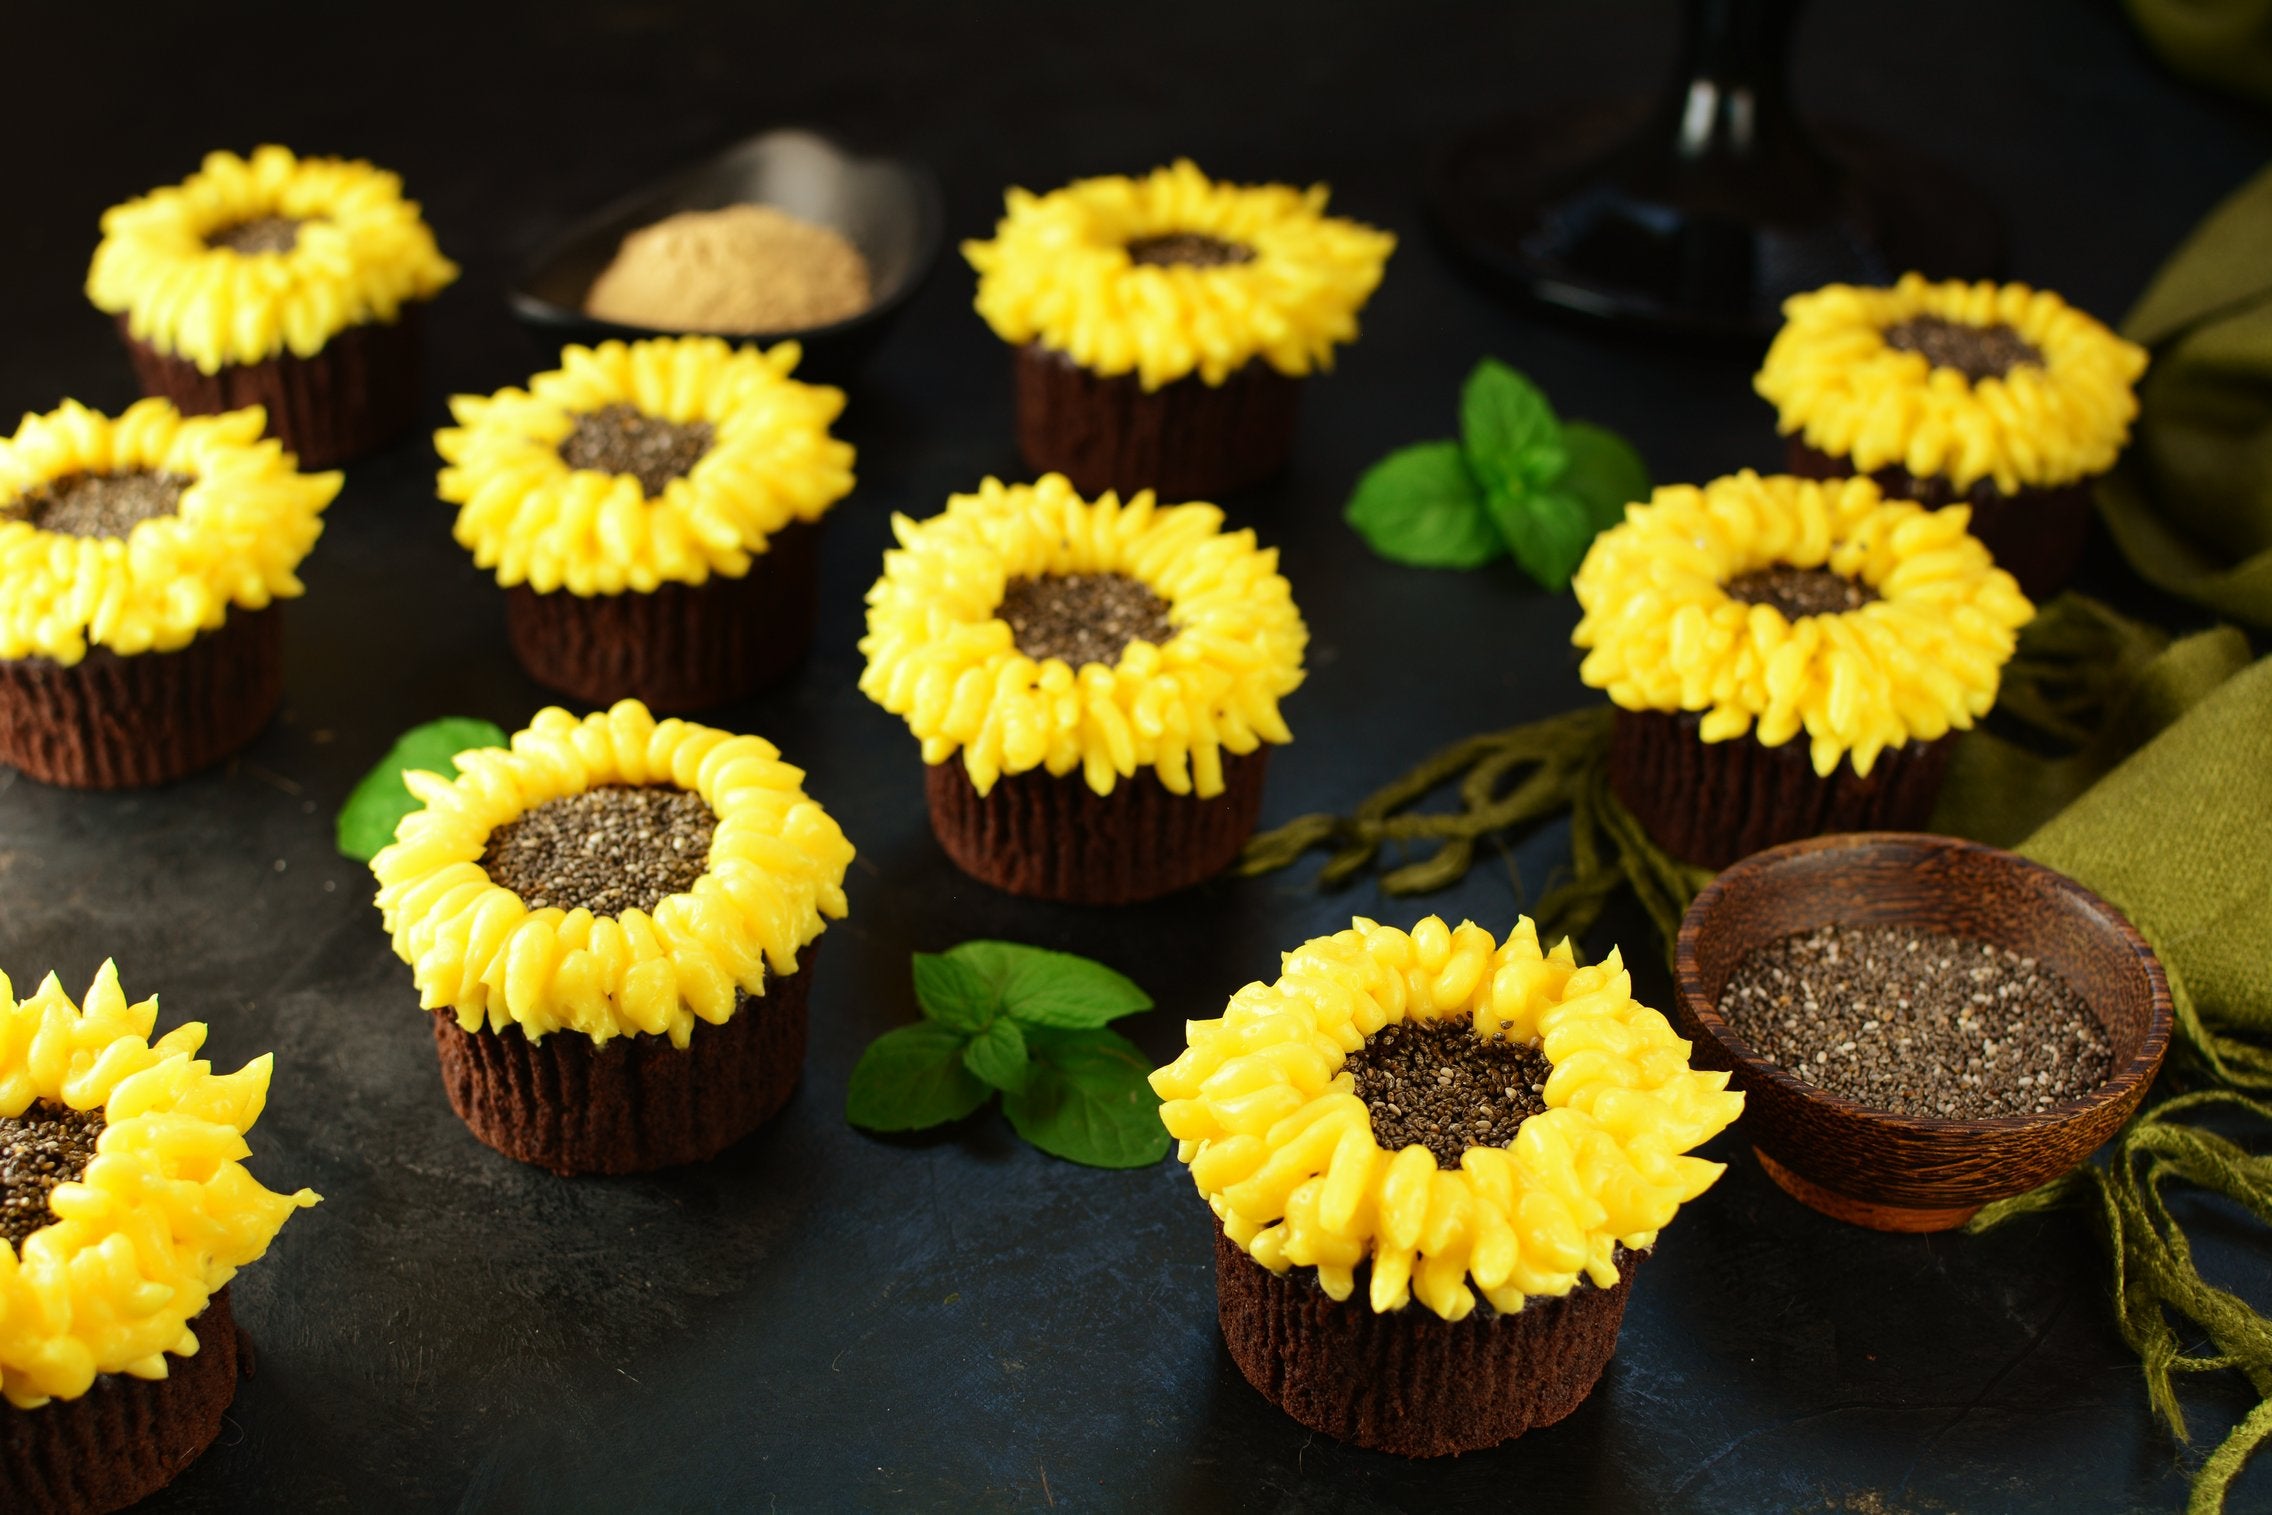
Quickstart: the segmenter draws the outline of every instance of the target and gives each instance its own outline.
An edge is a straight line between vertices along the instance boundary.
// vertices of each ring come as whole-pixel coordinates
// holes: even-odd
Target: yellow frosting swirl
[[[85,1394],[101,1373],[160,1380],[168,1376],[167,1355],[194,1356],[199,1346],[189,1323],[240,1268],[261,1257],[290,1213],[318,1202],[310,1189],[283,1196],[266,1189],[242,1165],[250,1150],[244,1138],[264,1108],[274,1058],[264,1055],[234,1074],[217,1075],[195,1055],[207,1036],[204,1024],[186,1023],[152,1043],[157,1001],[127,1002],[113,964],[105,962],[79,1008],[50,974],[31,997],[18,1003],[6,975],[0,973],[0,1115],[16,1117],[42,1099],[106,1117],[96,1150],[80,1179],[55,1186],[48,1201],[56,1219],[28,1234],[19,1250],[0,1239],[0,1394],[22,1410]]]
[[[2050,293],[2019,284],[1931,282],[1912,272],[1890,289],[1833,285],[1786,301],[1785,322],[1755,380],[1756,391],[1778,408],[1781,433],[1800,433],[1807,444],[1866,473],[1897,466],[1919,479],[1945,475],[1959,492],[1988,477],[2002,493],[2066,484],[2107,471],[2125,443],[2138,406],[2132,387],[2146,368],[2147,353]],[[1884,341],[1886,329],[1923,316],[1976,327],[2007,326],[2043,357],[1979,381]]]
[[[2032,606],[1968,530],[1968,506],[1928,511],[1912,502],[1888,500],[1868,478],[1816,481],[1746,472],[1702,486],[1664,486],[1596,539],[1572,583],[1584,613],[1572,641],[1587,650],[1580,677],[1626,710],[1703,711],[1699,734],[1707,741],[1733,740],[1753,730],[1764,745],[1779,746],[1806,731],[1816,772],[1827,777],[1845,756],[1866,777],[1882,749],[1967,728],[1988,711]],[[1855,610],[1787,619],[1775,606],[1740,602],[1724,588],[1736,575],[1779,566],[1827,570],[1867,585],[1878,597]]]
[[[46,657],[67,666],[80,662],[92,642],[124,655],[175,650],[223,623],[232,605],[253,611],[303,592],[295,571],[322,532],[321,514],[341,487],[341,473],[299,474],[277,441],[263,438],[264,412],[257,408],[186,420],[164,399],[146,399],[112,419],[69,400],[52,413],[26,416],[14,436],[0,441],[0,658]],[[9,508],[44,486],[76,475],[164,471],[190,477],[174,514],[139,521],[124,538],[64,535],[41,530]]]
[[[187,180],[108,210],[86,284],[88,298],[105,313],[126,315],[130,334],[211,374],[227,364],[254,364],[285,352],[309,358],[347,327],[395,321],[405,303],[432,297],[457,278],[458,268],[440,254],[415,202],[402,198],[400,177],[361,161],[298,157],[272,144],[243,159],[229,152],[213,152]],[[207,242],[216,233],[270,217],[298,220],[297,238],[289,250],[243,253]]]
[[[999,336],[1014,345],[1038,341],[1102,376],[1136,373],[1146,391],[1195,373],[1213,386],[1256,357],[1291,377],[1330,367],[1333,345],[1356,337],[1356,315],[1376,287],[1396,240],[1388,233],[1324,214],[1328,191],[1279,185],[1246,187],[1212,182],[1186,159],[1139,179],[1114,176],[1081,180],[1043,196],[1012,188],[994,241],[967,241],[961,250],[980,276],[975,307]],[[1207,267],[1133,263],[1128,243],[1176,234],[1206,237],[1250,250],[1250,260]]]
[[[566,347],[560,368],[533,376],[527,391],[509,388],[489,397],[458,396],[449,403],[459,427],[437,432],[441,499],[460,506],[454,535],[502,585],[589,595],[652,591],[665,580],[700,585],[714,572],[733,579],[748,574],[753,556],[791,521],[816,521],[852,488],[853,448],[827,431],[844,406],[843,392],[789,379],[801,351],[793,341],[762,351],[706,336]],[[558,450],[580,415],[622,404],[660,421],[710,424],[712,443],[691,468],[650,500],[634,476],[571,468]]]
[[[1148,490],[1123,503],[1112,493],[1086,503],[1063,476],[1050,474],[1028,487],[986,479],[975,494],[952,496],[945,512],[920,523],[894,515],[899,549],[886,554],[884,575],[870,590],[862,691],[887,710],[905,717],[930,765],[961,753],[974,788],[986,795],[999,776],[1042,768],[1060,778],[1078,769],[1098,795],[1148,766],[1171,793],[1211,797],[1223,791],[1222,757],[1292,740],[1277,703],[1301,684],[1307,633],[1272,549],[1258,549],[1252,530],[1224,533],[1222,511],[1204,502],[1159,507]],[[1011,579],[1106,572],[1137,579],[1166,601],[1175,631],[1163,647],[1134,639],[1111,668],[1093,661],[1076,670],[1057,657],[1040,663],[1018,651],[1011,627],[996,614]]]
[[[372,859],[379,907],[398,956],[412,966],[423,1009],[449,1008],[467,1032],[516,1024],[531,1042],[564,1028],[603,1043],[616,1035],[668,1035],[676,1047],[687,1047],[696,1019],[720,1025],[736,1011],[737,993],[763,995],[767,976],[795,973],[798,952],[847,910],[842,880],[854,851],[833,819],[801,790],[802,774],[765,741],[674,719],[657,722],[640,702],[628,700],[579,720],[561,708],[546,708],[504,748],[484,748],[457,754],[455,780],[413,770],[404,781],[423,805],[398,824],[395,842]],[[666,785],[698,793],[717,817],[705,870],[689,890],[664,897],[653,910],[595,917],[589,910],[529,909],[518,896],[491,881],[480,865],[491,830],[550,800],[606,785]]]
[[[1712,1185],[1723,1165],[1684,1155],[1722,1130],[1741,1113],[1742,1095],[1726,1091],[1727,1075],[1690,1069],[1687,1044],[1660,1014],[1635,1002],[1619,958],[1577,969],[1567,943],[1542,954],[1532,921],[1521,918],[1503,947],[1482,927],[1427,917],[1408,933],[1364,919],[1286,954],[1278,981],[1241,988],[1220,1018],[1189,1022],[1187,1050],[1151,1078],[1167,1128],[1228,1237],[1274,1273],[1309,1266],[1332,1299],[1349,1298],[1356,1268],[1370,1262],[1369,1307],[1387,1313],[1415,1298],[1446,1321],[1464,1319],[1480,1294],[1499,1312],[1519,1311],[1528,1296],[1564,1296],[1583,1275],[1602,1288],[1617,1282],[1613,1248],[1646,1249],[1680,1206]],[[1404,1021],[1469,1023],[1477,1036],[1537,1042],[1553,1069],[1542,1092],[1547,1109],[1524,1120],[1509,1147],[1469,1146],[1456,1170],[1442,1170],[1426,1146],[1383,1151],[1343,1061],[1385,1025]]]

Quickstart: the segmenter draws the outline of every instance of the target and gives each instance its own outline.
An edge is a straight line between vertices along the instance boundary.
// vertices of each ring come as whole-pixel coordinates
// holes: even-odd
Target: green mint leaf
[[[1158,1114],[1159,1101],[1146,1080],[1152,1065],[1140,1050],[1114,1031],[1095,1029],[1041,1032],[1033,1040],[1034,1057],[1024,1090],[1004,1096],[1004,1110],[1020,1136],[1041,1150],[1077,1163],[1103,1168],[1137,1168],[1157,1163],[1172,1144]]]
[[[1576,496],[1555,488],[1514,491],[1494,490],[1490,500],[1490,513],[1515,560],[1532,579],[1551,592],[1562,591],[1584,556],[1596,531],[1586,507]]]
[[[987,989],[1001,1012],[1029,1026],[1093,1027],[1152,1007],[1153,1000],[1128,978],[1089,958],[1007,942],[983,940],[963,943],[945,956],[973,974]]]
[[[983,1032],[1001,1012],[1001,993],[970,963],[952,954],[916,953],[913,958],[913,978],[917,1000],[925,1016],[936,1023],[964,1033]]]
[[[398,822],[421,805],[403,784],[402,773],[414,769],[430,771],[452,778],[457,773],[453,757],[464,750],[507,745],[507,733],[492,723],[477,719],[450,717],[423,724],[404,733],[377,764],[358,783],[337,815],[334,838],[339,853],[365,863],[393,841]]]
[[[1025,1089],[1028,1082],[1029,1060],[1026,1039],[1015,1021],[1005,1017],[996,1020],[981,1033],[969,1039],[961,1054],[965,1068],[986,1084],[1009,1094]]]
[[[908,1131],[939,1125],[968,1115],[988,1098],[990,1089],[965,1067],[963,1052],[967,1037],[948,1028],[927,1022],[898,1028],[879,1037],[867,1047],[852,1073],[847,1091],[845,1113],[851,1124],[875,1131]]]
[[[1486,492],[1514,486],[1535,486],[1551,482],[1564,468],[1560,424],[1544,394],[1526,378],[1497,359],[1485,359],[1469,374],[1461,394],[1461,443],[1469,466]]]
[[[1408,566],[1465,569],[1485,564],[1504,550],[1484,507],[1483,493],[1458,443],[1441,440],[1403,448],[1374,464],[1360,479],[1344,511],[1345,518],[1379,556]]]
[[[1565,424],[1562,437],[1567,464],[1558,478],[1546,482],[1581,501],[1597,533],[1622,521],[1626,505],[1650,499],[1651,475],[1636,450],[1616,433],[1590,423],[1575,421]]]

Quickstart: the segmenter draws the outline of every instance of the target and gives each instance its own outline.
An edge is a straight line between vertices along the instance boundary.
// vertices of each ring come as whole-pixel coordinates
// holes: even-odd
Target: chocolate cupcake
[[[783,1108],[799,1081],[805,1048],[810,971],[825,919],[846,914],[842,878],[854,852],[835,822],[798,787],[802,776],[766,742],[676,720],[656,721],[642,705],[630,700],[583,719],[547,708],[505,748],[459,753],[456,780],[413,771],[404,780],[421,803],[372,862],[383,919],[429,1013],[450,1104],[477,1137],[503,1154],[565,1174],[641,1172],[709,1158],[747,1135]]]
[[[89,789],[156,785],[215,763],[250,742],[274,714],[283,694],[282,624],[274,602],[303,592],[295,571],[321,533],[321,513],[341,487],[338,473],[302,475],[274,440],[263,440],[259,409],[185,421],[169,402],[151,398],[112,419],[69,401],[51,414],[26,416],[14,437],[0,441],[0,761],[45,782]]]
[[[1169,499],[1220,498],[1278,473],[1291,450],[1301,378],[1331,364],[1333,345],[1355,339],[1358,313],[1380,280],[1393,236],[1325,213],[1326,189],[1216,184],[1181,159],[1145,178],[1087,178],[1042,197],[1012,189],[994,241],[964,243],[964,254],[980,275],[976,309],[1013,349],[1019,446],[1031,470],[1063,473],[1084,493],[1152,488]]]
[[[1744,473],[1702,486],[1665,486],[1595,541],[1572,583],[1584,613],[1572,640],[1587,651],[1580,676],[1618,705],[1608,771],[1612,791],[1667,853],[1713,870],[1771,845],[1831,831],[1921,829],[1929,819],[1953,738],[1988,711],[2032,606],[1966,528],[1968,511],[1887,499],[1869,478],[1821,481]]]
[[[1791,438],[1789,469],[1806,477],[1870,476],[1891,496],[1934,508],[1960,502],[1972,508],[1971,530],[2031,598],[2046,599],[2070,578],[2089,535],[2092,484],[2116,462],[2138,408],[2133,387],[2147,364],[2147,353],[2052,294],[2017,284],[1930,283],[1911,273],[1889,289],[1836,285],[1793,298],[1754,388],[1779,411],[1779,430]]]
[[[933,828],[949,857],[968,875],[1013,893],[1076,903],[1115,904],[1146,900],[1196,883],[1228,867],[1256,826],[1269,744],[1291,741],[1277,702],[1300,685],[1307,634],[1273,551],[1257,548],[1252,531],[1223,532],[1221,511],[1209,504],[1156,505],[1150,492],[1085,502],[1061,475],[1027,486],[985,480],[976,494],[951,497],[946,512],[921,523],[894,517],[900,549],[887,553],[884,575],[870,591],[862,691],[907,723],[921,742]]]
[[[265,1189],[243,1166],[244,1140],[264,1104],[273,1062],[265,1055],[233,1075],[216,1075],[197,1055],[207,1028],[186,1023],[152,1043],[157,1001],[128,1003],[107,961],[79,1008],[51,975],[20,1004],[0,974],[0,1394],[0,1508],[29,1515],[88,1515],[125,1508],[167,1484],[214,1442],[235,1391],[241,1347],[226,1288],[238,1269],[262,1257],[287,1217],[318,1199],[306,1188],[288,1196]]]
[[[1559,1420],[1583,1402],[1611,1358],[1636,1262],[1679,1208],[1714,1183],[1723,1165],[1683,1155],[1723,1130],[1743,1109],[1725,1074],[1691,1070],[1684,1043],[1662,1015],[1635,1002],[1619,958],[1577,969],[1568,942],[1542,954],[1533,923],[1521,918],[1503,947],[1480,927],[1427,918],[1408,933],[1365,920],[1287,953],[1279,980],[1240,989],[1219,1019],[1189,1022],[1187,1051],[1151,1077],[1165,1124],[1215,1216],[1219,1322],[1232,1357],[1248,1381],[1301,1424],[1345,1442],[1415,1458],[1481,1450]]]
[[[801,351],[791,342],[763,352],[705,336],[565,348],[561,368],[534,376],[528,388],[450,402],[459,427],[437,433],[441,498],[460,507],[455,536],[506,590],[511,645],[529,675],[545,686],[596,706],[634,698],[661,712],[695,710],[735,701],[785,677],[809,648],[814,625],[819,521],[852,488],[853,449],[827,431],[845,404],[842,392],[789,379]]]
[[[167,397],[186,413],[206,414],[259,405],[276,435],[310,467],[329,466],[371,451],[410,428],[420,403],[420,308],[458,276],[394,176],[361,161],[297,158],[283,147],[263,146],[248,159],[216,151],[185,181],[109,210],[85,288],[96,307],[116,317],[145,394]]]

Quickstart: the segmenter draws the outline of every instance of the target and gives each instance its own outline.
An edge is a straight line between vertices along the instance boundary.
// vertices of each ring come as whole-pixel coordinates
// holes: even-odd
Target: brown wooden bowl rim
[[[1879,831],[1830,834],[1786,843],[1751,854],[1721,871],[1693,900],[1678,930],[1675,951],[1676,990],[1684,1016],[1708,1034],[1749,1077],[1841,1116],[1891,1129],[1933,1135],[2027,1131],[2047,1132],[2105,1108],[2140,1099],[2166,1057],[2175,1011],[2166,974],[2150,944],[2117,907],[2073,878],[2021,854],[1962,838],[1923,832]],[[2048,1109],[2029,1114],[1970,1118],[1909,1115],[1864,1104],[1813,1084],[1762,1058],[1724,1021],[1703,991],[1695,944],[1732,876],[1770,873],[1793,857],[1822,852],[1862,853],[1894,846],[1945,854],[1972,852],[1992,865],[2038,876],[2069,895],[2142,962],[2150,986],[2152,1008],[2135,1055],[2094,1088]]]

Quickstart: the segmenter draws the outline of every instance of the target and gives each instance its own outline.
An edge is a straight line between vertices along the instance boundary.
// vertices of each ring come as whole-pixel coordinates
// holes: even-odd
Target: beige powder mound
[[[862,256],[838,233],[768,206],[744,204],[718,210],[682,212],[629,235],[586,296],[585,312],[601,319],[667,330],[742,334],[797,331],[856,315],[872,302],[870,274]]]

